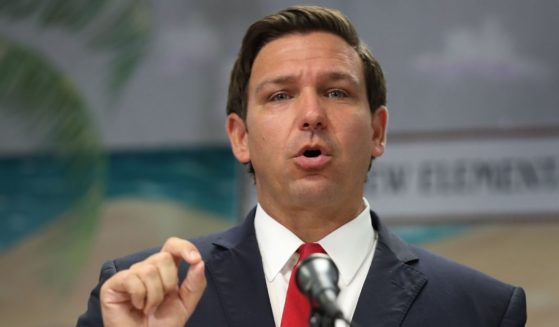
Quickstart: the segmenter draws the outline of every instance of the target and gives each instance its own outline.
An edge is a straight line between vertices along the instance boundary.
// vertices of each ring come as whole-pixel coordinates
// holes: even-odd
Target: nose
[[[327,118],[325,109],[320,101],[320,97],[315,93],[309,94],[301,95],[299,112],[301,112],[300,129],[308,131],[315,131],[327,128]]]

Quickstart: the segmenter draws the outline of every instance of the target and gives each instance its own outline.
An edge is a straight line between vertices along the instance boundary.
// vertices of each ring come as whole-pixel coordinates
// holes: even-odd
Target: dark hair
[[[307,33],[317,31],[329,32],[343,38],[350,46],[354,48],[363,62],[367,93],[370,109],[373,113],[380,105],[386,105],[386,85],[382,70],[378,62],[367,47],[360,39],[354,27],[346,16],[338,10],[316,6],[294,6],[265,17],[252,24],[247,31],[243,39],[240,51],[231,73],[227,105],[227,114],[235,113],[245,121],[247,114],[247,89],[254,60],[261,49],[268,43],[285,35],[297,33]]]

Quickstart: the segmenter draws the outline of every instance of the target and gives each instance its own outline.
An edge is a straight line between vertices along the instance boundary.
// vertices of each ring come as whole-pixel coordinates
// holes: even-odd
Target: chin
[[[325,185],[325,183],[306,183],[303,185],[298,185],[297,189],[293,193],[293,197],[294,201],[304,204],[308,205],[313,203],[324,204],[324,201],[331,201],[331,200],[339,197],[336,191],[337,188],[329,183]]]

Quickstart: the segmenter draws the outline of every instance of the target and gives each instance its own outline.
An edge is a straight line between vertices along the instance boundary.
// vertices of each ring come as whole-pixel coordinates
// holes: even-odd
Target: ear
[[[371,126],[373,130],[373,136],[371,154],[372,157],[380,157],[384,152],[386,144],[386,139],[388,119],[388,111],[386,106],[379,106],[376,110],[372,115],[371,120]]]
[[[239,162],[244,163],[248,163],[250,160],[250,154],[248,144],[248,132],[244,121],[236,114],[232,113],[227,116],[226,125],[226,130],[232,149],[234,155]]]

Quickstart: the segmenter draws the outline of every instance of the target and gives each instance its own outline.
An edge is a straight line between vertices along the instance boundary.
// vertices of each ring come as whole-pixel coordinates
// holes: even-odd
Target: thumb
[[[187,312],[187,319],[191,316],[195,309],[206,287],[207,282],[205,275],[205,267],[203,261],[200,261],[195,264],[191,265],[188,270],[187,276],[181,285],[179,291],[181,300]]]

